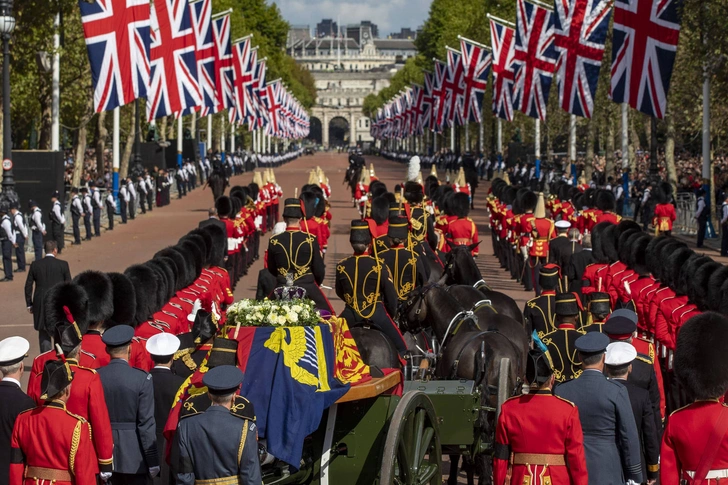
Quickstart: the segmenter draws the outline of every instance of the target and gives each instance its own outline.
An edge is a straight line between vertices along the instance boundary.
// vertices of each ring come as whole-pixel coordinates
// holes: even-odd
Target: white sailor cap
[[[160,333],[154,335],[147,340],[146,345],[146,349],[151,355],[164,356],[170,356],[176,353],[180,346],[180,341],[178,337],[169,333]]]
[[[571,227],[571,223],[568,221],[564,220],[560,220],[556,222],[555,223],[555,227],[559,229],[567,229]]]
[[[605,361],[606,365],[615,366],[620,366],[628,364],[635,360],[637,356],[637,351],[631,343],[623,342],[613,342],[608,345],[606,351],[606,356]]]
[[[25,338],[18,336],[13,336],[3,339],[0,343],[0,366],[10,366],[16,364],[24,359],[27,355],[30,348],[30,344]]]

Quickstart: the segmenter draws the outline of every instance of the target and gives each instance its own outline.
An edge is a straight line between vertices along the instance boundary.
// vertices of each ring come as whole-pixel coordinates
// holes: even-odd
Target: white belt
[[[718,470],[710,470],[705,478],[706,480],[727,479],[728,477],[728,469],[720,469]],[[685,472],[692,480],[695,475],[695,471],[687,471]]]

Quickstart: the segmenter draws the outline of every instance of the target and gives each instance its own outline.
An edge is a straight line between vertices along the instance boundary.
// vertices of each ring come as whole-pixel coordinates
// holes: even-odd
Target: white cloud
[[[357,23],[362,20],[369,20],[378,25],[380,37],[384,37],[392,32],[399,32],[400,28],[407,27],[414,29],[423,24],[428,14],[431,0],[286,0],[275,0],[284,18],[290,23],[296,25],[303,25],[308,24],[314,30],[316,24],[324,18],[338,19],[341,25]]]

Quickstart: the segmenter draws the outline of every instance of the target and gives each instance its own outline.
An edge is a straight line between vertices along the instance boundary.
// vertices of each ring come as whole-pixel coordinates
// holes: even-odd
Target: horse
[[[498,405],[498,395],[512,396],[519,391],[525,370],[519,349],[507,337],[496,330],[481,330],[470,312],[465,311],[458,301],[439,284],[429,284],[414,291],[400,312],[400,324],[404,330],[415,333],[424,328],[431,328],[440,345],[439,356],[435,370],[435,377],[439,379],[469,379],[482,386],[481,409],[478,419],[478,428],[483,442],[490,443],[494,442],[496,421],[495,410]],[[474,485],[474,474],[479,474],[479,485],[484,484],[492,474],[490,457],[486,454],[480,454],[466,460],[469,485]],[[454,485],[457,481],[459,454],[450,455],[452,462],[448,483]],[[502,359],[509,359],[511,365],[507,368],[505,389],[498,389]]]
[[[451,246],[450,251],[445,259],[444,283],[448,285],[455,285],[450,291],[454,291],[453,295],[457,298],[468,298],[462,302],[464,306],[472,305],[485,298],[490,301],[491,306],[500,314],[508,316],[523,325],[524,321],[523,313],[515,301],[504,293],[492,290],[487,286],[477,265],[471,253],[478,243],[467,246]],[[478,293],[460,290],[457,285],[464,285],[476,290]]]
[[[350,164],[345,174],[343,184],[349,186],[353,197],[354,197],[357,185],[361,176],[363,166],[359,164]]]
[[[401,364],[398,353],[394,345],[386,335],[377,329],[360,326],[350,327],[350,333],[356,344],[364,363],[370,366],[370,371],[373,377],[382,377],[381,369],[388,368],[400,368]]]
[[[213,194],[214,201],[215,201],[224,194],[224,190],[228,185],[228,181],[224,174],[220,171],[214,170],[207,180],[206,185],[209,185],[212,190]]]

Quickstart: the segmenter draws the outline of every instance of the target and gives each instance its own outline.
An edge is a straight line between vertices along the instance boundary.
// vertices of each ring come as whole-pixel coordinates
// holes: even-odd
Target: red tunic
[[[676,347],[677,326],[677,322],[673,321],[673,315],[676,309],[684,307],[688,301],[687,296],[672,296],[674,297],[664,299],[656,314],[655,331],[655,337],[660,343],[669,349],[674,351]]]
[[[593,263],[586,267],[582,277],[583,286],[582,289],[582,294],[586,295],[598,290],[600,273],[604,271],[608,266],[607,264],[599,263]],[[604,288],[604,282],[602,279],[601,287]]]
[[[82,418],[71,413],[61,401],[52,401],[43,406],[21,413],[15,421],[11,439],[11,460],[8,485],[37,485],[42,481],[36,480],[30,472],[26,477],[26,467],[37,467],[71,473],[73,480],[44,480],[43,483],[54,483],[54,485],[96,485],[95,467],[89,465],[95,461],[89,425]]]
[[[605,212],[597,215],[596,220],[596,224],[603,222],[609,222],[613,224],[618,224],[621,220],[621,216],[618,215],[612,212]]]
[[[533,243],[529,249],[529,255],[533,257],[548,258],[549,250],[549,243],[551,239],[556,237],[554,220],[543,218],[536,218],[532,223]]]
[[[706,443],[714,428],[719,415],[725,406],[717,401],[697,401],[672,413],[669,418],[664,432],[661,448],[660,484],[678,484],[682,478],[689,484],[695,483],[687,472],[695,472],[705,451]],[[728,469],[728,436],[724,436],[720,442],[720,447],[710,470],[721,470]],[[703,485],[716,485],[725,481],[726,480],[704,480]]]
[[[661,341],[657,336],[657,317],[659,309],[662,307],[663,303],[666,299],[674,297],[675,295],[674,291],[668,287],[662,287],[656,291],[655,291],[649,303],[647,321],[648,330],[654,334],[659,342]]]
[[[497,424],[493,475],[495,485],[551,485],[589,485],[583,442],[583,435],[577,407],[567,400],[551,395],[550,391],[537,391],[528,395],[514,397],[504,402]],[[525,465],[513,465],[510,483],[506,482],[510,453],[517,454],[521,453],[536,454],[559,455],[565,458],[567,466],[557,465],[544,466],[535,464]]]
[[[638,279],[635,283],[631,285],[632,297],[634,301],[638,316],[638,328],[644,331],[648,331],[649,295],[650,293],[659,288],[659,282],[658,284],[652,276],[642,278]]]
[[[653,215],[653,224],[658,232],[672,231],[673,224],[676,219],[676,214],[674,206],[671,204],[656,204]]]
[[[453,244],[458,246],[474,244],[479,242],[478,235],[478,231],[475,223],[468,217],[466,218],[460,218],[448,224],[448,231],[451,236]],[[477,256],[479,253],[479,246],[476,246],[472,251],[472,255]]]

